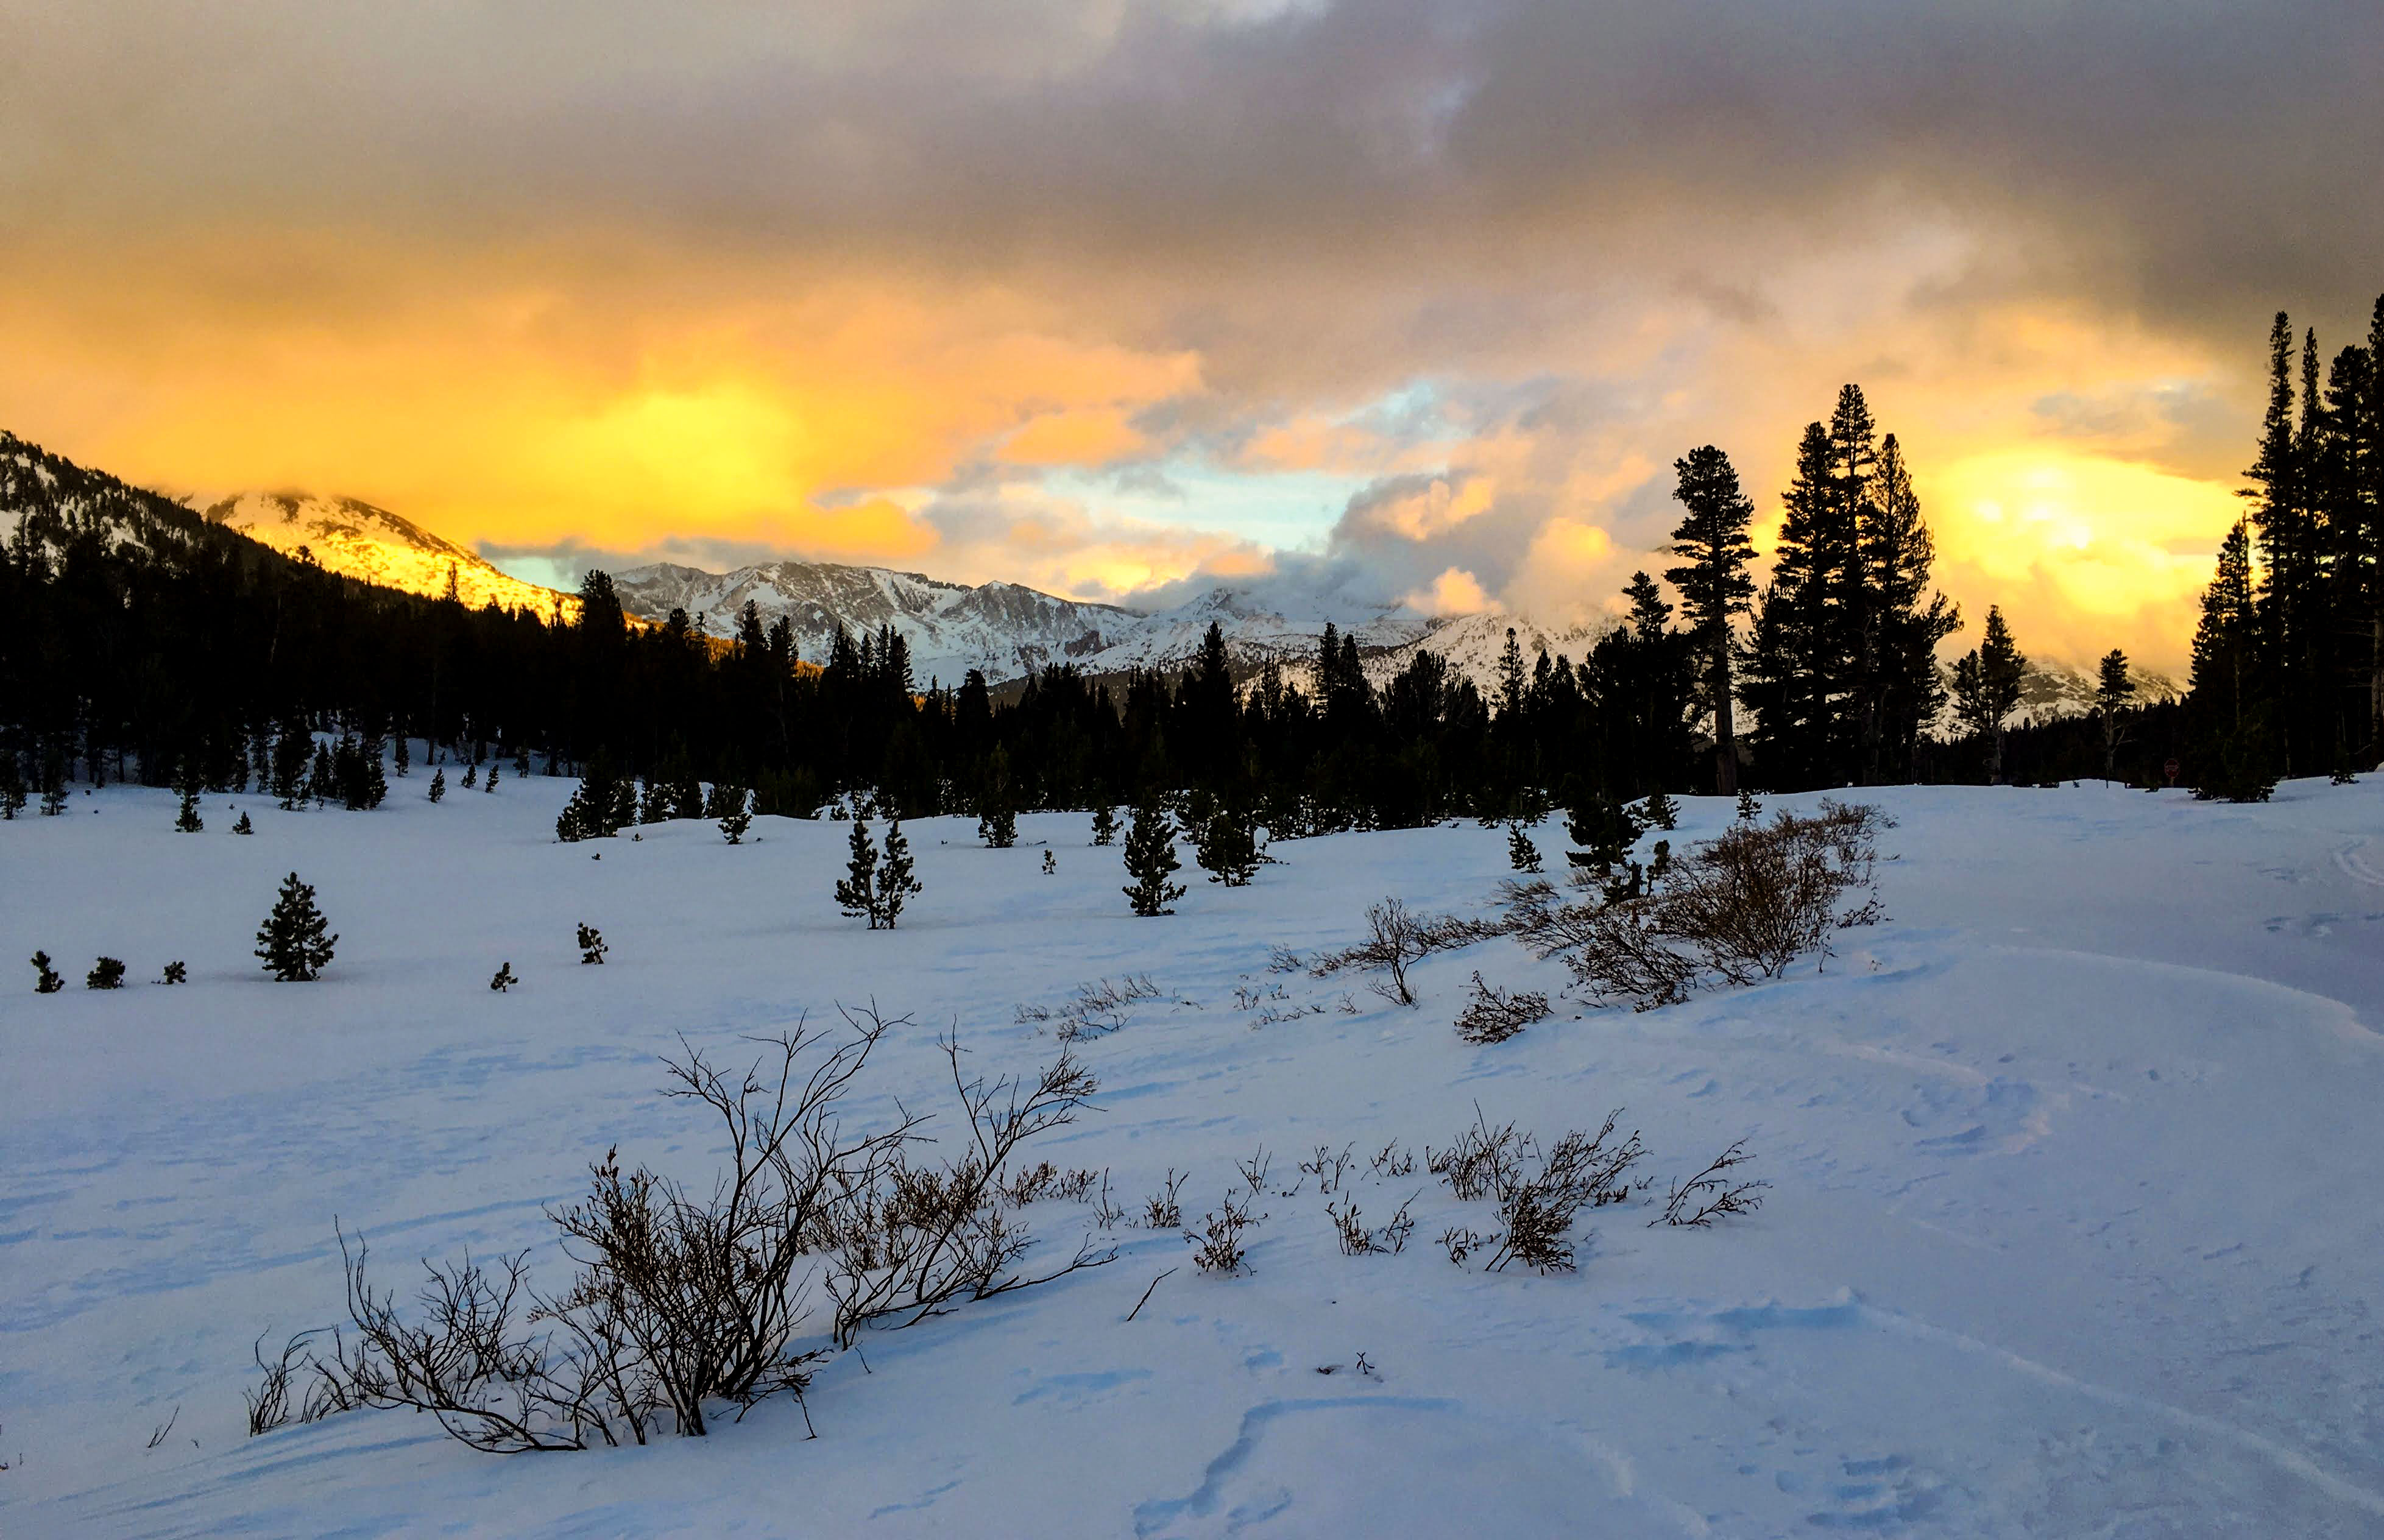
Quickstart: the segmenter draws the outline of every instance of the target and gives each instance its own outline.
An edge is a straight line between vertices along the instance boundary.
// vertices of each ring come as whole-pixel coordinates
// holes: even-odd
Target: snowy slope
[[[461,602],[477,609],[492,603],[506,610],[529,609],[548,619],[577,614],[577,599],[513,578],[469,551],[424,529],[399,515],[358,500],[288,492],[245,492],[210,504],[204,511],[208,521],[235,530],[292,556],[301,553],[331,572],[433,598],[448,592],[451,581]]]
[[[175,835],[169,792],[109,787],[63,818],[0,824],[0,956],[46,948],[73,980],[104,950],[145,980],[182,957],[190,984],[35,997],[21,967],[0,1001],[10,1100],[0,1146],[0,1531],[14,1539],[220,1534],[1082,1536],[1771,1536],[1849,1531],[1915,1536],[2372,1536],[2384,1532],[2384,784],[2287,783],[2271,805],[2239,808],[2111,789],[1892,789],[1884,925],[1843,934],[1828,968],[1641,1015],[1574,1005],[1502,1046],[1469,1048],[1448,1027],[1469,975],[1558,992],[1566,975],[1501,942],[1425,962],[1413,1011],[1344,981],[1268,973],[1269,948],[1345,944],[1385,892],[1429,909],[1479,909],[1505,868],[1505,831],[1463,826],[1290,843],[1250,889],[1195,885],[1174,918],[1134,920],[1078,815],[1022,816],[1019,849],[984,851],[961,819],[909,825],[926,889],[896,933],[867,933],[831,904],[845,826],[763,818],[740,848],[691,822],[590,848],[552,842],[565,783],[536,778],[427,803],[420,765],[377,813],[279,813],[257,798],[206,797],[203,836]],[[776,1402],[702,1440],[510,1461],[469,1452],[418,1418],[370,1411],[244,1438],[251,1342],[335,1318],[337,1216],[401,1289],[412,1259],[531,1248],[546,1282],[558,1267],[540,1207],[577,1194],[608,1145],[701,1185],[717,1159],[714,1136],[660,1097],[657,1055],[687,1041],[731,1056],[748,1035],[871,997],[920,1024],[887,1048],[864,1116],[941,1103],[931,1035],[954,1025],[984,1069],[1032,1069],[1057,1045],[1012,1009],[1133,969],[1181,1000],[1085,1047],[1102,1108],[1043,1150],[1060,1165],[1106,1168],[1129,1206],[1186,1169],[1189,1215],[1213,1207],[1260,1146],[1273,1155],[1248,1277],[1199,1276],[1174,1233],[1120,1227],[1118,1263],[894,1333],[826,1363],[802,1415]],[[1549,1136],[1625,1107],[1661,1185],[1745,1136],[1773,1186],[1760,1213],[1707,1232],[1649,1228],[1645,1198],[1583,1216],[1577,1274],[1542,1277],[1453,1266],[1431,1237],[1488,1217],[1429,1178],[1365,1172],[1372,1149],[1446,1145],[1479,1108]],[[319,985],[265,983],[247,952],[276,881],[293,867],[319,887],[340,954]],[[1372,1223],[1413,1197],[1418,1232],[1401,1255],[1341,1256],[1303,1157],[1357,1148],[1352,1193]],[[1049,1200],[1024,1211],[1048,1257],[1091,1224],[1086,1207]],[[1686,798],[1680,842],[1718,828],[1727,806]],[[612,962],[577,966],[572,926],[601,925]],[[525,981],[509,995],[485,987],[502,960]]]

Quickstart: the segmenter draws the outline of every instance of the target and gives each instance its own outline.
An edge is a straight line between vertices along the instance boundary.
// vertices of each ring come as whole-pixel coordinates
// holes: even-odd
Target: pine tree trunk
[[[1716,786],[1718,794],[1726,797],[1735,796],[1738,789],[1732,690],[1728,656],[1728,640],[1725,634],[1715,655],[1715,703],[1717,732]]]

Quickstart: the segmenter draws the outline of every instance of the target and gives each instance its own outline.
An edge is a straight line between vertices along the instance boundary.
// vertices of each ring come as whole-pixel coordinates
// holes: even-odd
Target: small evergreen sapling
[[[1055,853],[1047,848],[1043,854],[1043,862],[1042,870],[1045,875],[1056,875],[1057,868]]]
[[[40,809],[42,816],[56,816],[64,814],[68,802],[68,796],[62,772],[53,768],[45,777]]]
[[[58,992],[64,987],[64,978],[54,970],[49,955],[44,950],[37,950],[31,959],[31,963],[37,971],[36,994],[47,994]]]
[[[731,846],[740,844],[751,822],[751,796],[743,787],[730,787],[724,791],[726,804],[718,823],[724,838]]]
[[[1631,850],[1643,829],[1631,810],[1600,797],[1588,796],[1568,812],[1567,829],[1571,839],[1582,849],[1567,851],[1568,863],[1578,872],[1603,881],[1613,871],[1628,863]]]
[[[1185,886],[1167,880],[1180,865],[1173,850],[1174,829],[1171,815],[1162,808],[1149,804],[1137,809],[1126,838],[1124,854],[1125,869],[1134,881],[1122,890],[1128,899],[1134,914],[1149,918],[1173,913],[1171,905],[1185,895]]]
[[[1751,791],[1742,789],[1737,797],[1735,815],[1739,822],[1752,823],[1759,819],[1761,809],[1760,804]]]
[[[122,987],[126,973],[126,965],[121,960],[104,956],[96,958],[94,965],[86,976],[86,987],[90,989],[115,989]]]
[[[1198,864],[1211,874],[1210,880],[1230,887],[1248,887],[1262,858],[1256,847],[1254,823],[1248,813],[1227,806],[1220,809],[1199,825],[1196,832],[1195,852]]]
[[[315,902],[315,889],[293,872],[287,876],[273,909],[258,932],[255,954],[277,981],[311,981],[317,978],[331,959],[338,936],[327,933],[327,920]]]
[[[1006,849],[1013,847],[1016,841],[1016,814],[1003,789],[989,789],[980,801],[978,836],[989,849]]]
[[[607,944],[597,928],[584,924],[577,925],[577,944],[582,950],[581,962],[582,965],[601,965],[606,962]]]
[[[0,820],[13,821],[28,803],[26,788],[18,774],[12,760],[0,765]]]
[[[913,865],[907,840],[900,831],[899,819],[889,820],[878,875],[877,913],[882,915],[883,928],[894,929],[900,913],[909,898],[924,891],[924,885],[913,876]]]
[[[237,836],[248,836],[254,834],[254,826],[248,813],[242,812],[233,826],[232,831]]]
[[[1524,833],[1521,824],[1509,824],[1509,851],[1511,868],[1519,874],[1538,875],[1543,871],[1542,858],[1533,841]]]
[[[170,962],[164,965],[159,982],[164,985],[170,986],[181,985],[187,981],[187,969],[184,962],[178,960]]]
[[[1677,802],[1663,790],[1658,789],[1647,799],[1639,815],[1644,825],[1670,832],[1676,829],[1679,809]]]
[[[467,764],[462,778],[462,786],[468,790],[476,788],[478,766],[473,764]]]
[[[503,963],[491,979],[490,987],[494,992],[508,992],[511,987],[520,981],[511,969],[509,961]]]
[[[852,818],[847,876],[837,883],[834,899],[846,914],[865,918],[870,929],[894,929],[907,899],[925,889],[913,875],[913,861],[898,820],[889,822],[882,852],[872,844],[865,818]]]
[[[865,917],[871,929],[879,928],[875,893],[875,874],[878,853],[864,820],[854,818],[850,831],[848,874],[835,886],[834,898],[842,912],[851,917]]]
[[[175,827],[178,832],[192,833],[203,832],[205,826],[198,808],[198,790],[194,786],[185,785],[180,791],[180,802]]]
[[[434,771],[434,776],[428,787],[428,801],[435,804],[441,801],[446,792],[446,782],[442,767]]]
[[[499,777],[499,767],[493,761],[489,766],[488,773],[483,781],[481,789],[484,794],[491,794],[496,789]]]
[[[1114,842],[1118,830],[1118,821],[1113,809],[1105,802],[1095,807],[1091,825],[1092,845],[1099,847],[1110,846]]]

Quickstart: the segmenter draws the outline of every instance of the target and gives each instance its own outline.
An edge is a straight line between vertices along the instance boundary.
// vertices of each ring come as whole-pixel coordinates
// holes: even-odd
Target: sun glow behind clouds
[[[2033,446],[1973,453],[1920,483],[1941,553],[1941,578],[1970,595],[2023,597],[2044,648],[2081,658],[2118,642],[2139,650],[2138,633],[2179,638],[2191,634],[2197,596],[2210,578],[2212,553],[2244,505],[2224,487],[2136,462],[2066,453]]]

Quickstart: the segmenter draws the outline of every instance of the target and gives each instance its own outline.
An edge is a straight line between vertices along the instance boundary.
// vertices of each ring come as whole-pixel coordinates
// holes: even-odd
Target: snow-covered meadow
[[[1450,1028],[1470,975],[1556,993],[1567,975],[1502,939],[1425,962],[1415,1010],[1341,978],[1269,972],[1271,950],[1347,945],[1372,900],[1478,913],[1508,869],[1505,831],[1465,826],[1283,844],[1252,888],[1193,888],[1173,918],[1131,918],[1116,851],[1091,849],[1083,815],[1023,815],[1017,849],[986,851],[958,819],[907,825],[926,888],[894,933],[869,933],[832,905],[847,826],[760,819],[742,847],[691,821],[579,846],[552,838],[568,783],[531,778],[428,803],[422,766],[376,813],[279,812],[262,797],[205,797],[204,835],[177,835],[170,793],[116,787],[0,827],[0,1534],[1298,1535],[2377,1535],[2384,1521],[2384,784],[2287,783],[2268,806],[2228,807],[2105,788],[1887,789],[1882,925],[1843,932],[1827,968],[1644,1014],[1574,1003],[1504,1045],[1469,1047]],[[1273,1157],[1247,1277],[1201,1276],[1177,1232],[1117,1227],[1117,1262],[864,1341],[826,1365],[802,1410],[781,1398],[700,1440],[508,1459],[472,1452],[416,1415],[366,1411],[244,1437],[252,1341],[340,1319],[335,1220],[369,1238],[380,1281],[404,1285],[414,1259],[529,1248],[560,1269],[543,1207],[576,1197],[605,1148],[702,1185],[718,1161],[714,1128],[656,1092],[679,1037],[718,1057],[842,1000],[913,1016],[873,1062],[859,1111],[949,1110],[934,1034],[955,1026],[978,1068],[1030,1072],[1060,1049],[1017,1010],[1133,971],[1168,994],[1082,1048],[1101,1108],[1029,1155],[1108,1172],[1127,1208],[1184,1169],[1186,1218],[1214,1207],[1260,1146]],[[1432,1237],[1483,1218],[1421,1167],[1479,1108],[1551,1138],[1622,1107],[1658,1187],[1745,1136],[1771,1186],[1760,1212],[1706,1230],[1650,1228],[1646,1198],[1583,1215],[1574,1274],[1454,1266]],[[321,983],[271,984],[250,955],[255,929],[290,870],[316,885],[339,950]],[[1414,1197],[1415,1235],[1399,1255],[1343,1256],[1303,1156],[1355,1148],[1350,1190],[1372,1223]],[[1093,1224],[1091,1205],[1045,1199],[1024,1212],[1049,1252]],[[1687,798],[1678,844],[1720,827],[1727,803]],[[1378,1177],[1366,1160],[1393,1142],[1419,1157],[1413,1175]],[[130,965],[121,992],[80,987],[100,953]],[[40,998],[22,959],[43,948],[69,980]],[[610,941],[606,966],[578,965],[579,922]]]

